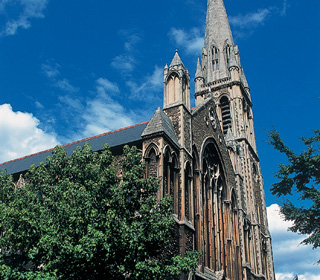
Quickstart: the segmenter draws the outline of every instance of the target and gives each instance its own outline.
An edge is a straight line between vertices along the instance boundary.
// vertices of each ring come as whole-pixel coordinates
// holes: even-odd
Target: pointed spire
[[[226,40],[227,40],[229,44],[234,45],[232,34],[223,0],[208,0],[207,7],[206,27],[205,34],[205,46],[208,50],[213,42],[219,46],[223,47]]]
[[[203,75],[201,66],[200,62],[200,58],[198,56],[197,65],[195,77],[195,79],[199,78],[203,78]]]
[[[178,53],[178,51],[176,48],[175,54],[171,63],[169,67],[177,66],[179,65],[183,65],[182,61]]]

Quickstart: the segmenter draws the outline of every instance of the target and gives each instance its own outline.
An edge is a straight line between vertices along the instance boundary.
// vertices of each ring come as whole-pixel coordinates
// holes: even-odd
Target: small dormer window
[[[219,70],[219,52],[217,48],[215,47],[213,47],[212,50],[212,61],[213,71],[218,70]]]

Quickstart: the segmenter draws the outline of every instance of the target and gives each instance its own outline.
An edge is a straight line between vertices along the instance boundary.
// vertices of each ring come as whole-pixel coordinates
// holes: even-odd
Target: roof
[[[178,53],[178,51],[176,48],[175,54],[173,58],[169,67],[172,67],[182,65],[184,66],[180,57]]]
[[[169,117],[158,107],[158,108],[151,119],[141,136],[144,137],[152,135],[159,133],[163,133],[167,135],[169,139],[173,141],[175,145],[179,147],[178,139],[177,138],[171,121]]]
[[[83,146],[87,141],[91,146],[93,151],[97,151],[101,150],[104,144],[108,143],[111,148],[137,142],[142,140],[141,135],[147,125],[149,121],[147,121],[142,123],[127,127],[117,130],[105,133],[92,137],[84,139],[64,145],[63,146],[69,156],[75,150],[77,146]],[[13,174],[25,171],[29,169],[32,164],[38,165],[41,162],[45,162],[46,158],[52,155],[52,149],[47,150],[20,158],[0,164],[0,171],[6,169],[8,174]]]

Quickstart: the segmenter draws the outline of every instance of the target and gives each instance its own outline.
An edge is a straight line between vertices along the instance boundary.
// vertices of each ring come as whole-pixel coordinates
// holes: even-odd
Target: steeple
[[[205,34],[205,46],[208,50],[214,42],[216,44],[219,46],[223,46],[226,41],[232,45],[234,44],[231,29],[229,24],[225,7],[223,0],[208,0],[207,7],[206,25]]]
[[[228,67],[230,56],[233,52],[234,43],[231,30],[228,19],[225,7],[223,0],[208,0],[207,7],[207,11],[205,35],[204,47],[202,53],[203,72],[206,83],[212,82],[221,79],[225,78],[229,75]]]

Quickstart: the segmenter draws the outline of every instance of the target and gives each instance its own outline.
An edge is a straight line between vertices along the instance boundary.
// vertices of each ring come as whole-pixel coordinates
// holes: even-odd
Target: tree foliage
[[[301,138],[307,150],[297,154],[285,145],[277,131],[273,130],[269,134],[270,139],[269,143],[277,150],[286,155],[289,164],[280,164],[276,176],[280,181],[272,185],[271,192],[279,197],[282,196],[292,195],[293,191],[299,194],[299,199],[304,202],[305,206],[299,207],[295,206],[292,201],[286,199],[281,208],[281,212],[284,216],[286,220],[293,221],[293,226],[289,228],[291,231],[303,234],[308,234],[307,238],[303,240],[302,244],[312,244],[314,249],[320,247],[320,148],[320,130],[315,130],[312,138]]]
[[[101,153],[93,152],[89,144],[85,144],[82,148],[78,147],[69,158],[62,147],[56,147],[53,151],[52,157],[48,157],[45,163],[41,163],[38,167],[32,166],[25,176],[25,182],[20,187],[12,181],[12,177],[2,173],[0,177],[0,279],[45,279],[49,280],[68,279],[168,279],[183,272],[194,270],[197,264],[197,254],[189,253],[184,256],[175,255],[167,249],[172,241],[174,224],[170,198],[166,197],[157,200],[156,195],[159,185],[158,179],[152,178],[144,179],[145,167],[136,148],[125,147],[123,155],[119,161],[115,159],[106,145]]]

